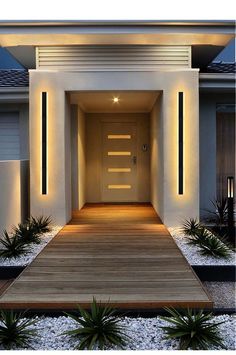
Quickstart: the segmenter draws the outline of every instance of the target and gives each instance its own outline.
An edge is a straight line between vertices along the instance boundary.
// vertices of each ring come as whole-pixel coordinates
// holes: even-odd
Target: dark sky
[[[231,62],[235,62],[235,39],[233,39],[223,51],[216,57],[214,61],[220,61]]]
[[[23,67],[14,59],[14,58],[10,53],[3,48],[0,47],[0,69],[19,69]],[[235,62],[235,40],[233,39],[228,45],[214,60],[215,61]]]

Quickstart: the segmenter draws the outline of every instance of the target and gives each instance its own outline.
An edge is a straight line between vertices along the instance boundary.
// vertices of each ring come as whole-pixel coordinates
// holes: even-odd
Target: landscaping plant
[[[210,322],[213,316],[212,313],[203,314],[203,310],[182,309],[180,312],[173,308],[164,308],[171,316],[164,316],[159,318],[161,318],[171,324],[170,325],[161,327],[166,333],[165,337],[168,339],[179,339],[179,346],[180,350],[185,350],[189,349],[194,350],[208,350],[212,346],[218,347],[225,348],[221,338],[218,329],[218,325],[225,322],[214,323]]]
[[[0,249],[0,257],[7,258],[16,258],[29,252],[29,246],[23,243],[21,239],[19,239],[17,235],[14,235],[10,237],[6,230],[5,229],[3,236],[0,240],[0,245],[4,247],[3,249]]]
[[[30,223],[26,222],[24,223],[19,223],[18,226],[13,228],[15,235],[23,242],[21,243],[28,244],[32,243],[35,244],[40,244],[41,240],[40,236],[39,235],[36,231],[34,226]]]
[[[31,216],[29,220],[28,221],[29,225],[34,229],[36,234],[39,235],[50,232],[51,230],[51,226],[50,228],[51,221],[52,223],[51,217],[46,217],[42,216],[36,217]]]
[[[124,331],[124,327],[119,325],[119,319],[115,315],[116,311],[109,306],[109,304],[105,305],[104,307],[97,303],[95,298],[93,298],[90,313],[78,306],[79,312],[78,316],[70,314],[65,313],[77,322],[81,326],[73,330],[68,331],[64,333],[73,337],[78,337],[79,341],[75,348],[76,349],[81,350],[86,349],[90,350],[96,348],[96,347],[101,350],[105,349],[108,345],[114,345],[122,348],[125,344],[126,339],[128,339]]]
[[[183,226],[181,230],[184,234],[184,235],[189,236],[194,236],[198,231],[201,227],[200,223],[197,220],[197,219],[190,218],[189,220],[185,220],[183,223]]]
[[[215,224],[219,227],[223,227],[223,226],[227,225],[228,216],[228,212],[227,199],[222,197],[223,198],[212,200],[211,201],[211,202],[213,206],[213,210],[206,210],[207,214],[206,218],[205,218],[207,222],[209,222]]]
[[[15,345],[15,347],[26,348],[24,347],[33,348],[29,344],[30,340],[34,338],[36,334],[36,330],[30,329],[30,326],[34,325],[37,321],[34,319],[23,319],[23,313],[18,314],[13,311],[8,311],[2,310],[0,313],[0,344],[2,344],[5,349],[12,349]]]
[[[193,236],[189,237],[189,239],[188,244],[192,244],[197,246],[199,248],[202,255],[209,255],[218,258],[228,258],[230,255],[231,250],[230,249],[227,244],[222,241],[209,231],[205,228],[200,228]]]
[[[230,249],[225,243],[212,234],[210,234],[204,241],[203,239],[199,245],[199,246],[201,250],[202,251],[200,251],[202,255],[210,255],[217,258],[223,258],[227,259],[230,255],[231,250]]]

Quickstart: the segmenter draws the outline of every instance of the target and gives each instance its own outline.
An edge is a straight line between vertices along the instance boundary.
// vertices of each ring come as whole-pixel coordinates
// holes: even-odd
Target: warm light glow
[[[131,185],[108,185],[108,189],[131,189]]]
[[[131,156],[131,152],[123,151],[110,151],[112,152],[108,152],[108,156]]]
[[[234,196],[234,177],[232,176],[228,177],[227,178],[227,194],[228,198],[233,198]]]
[[[118,97],[114,97],[113,100],[114,103],[118,103],[119,102],[119,98]]]
[[[114,135],[110,134],[109,136],[108,134],[108,139],[131,139],[131,135]]]
[[[131,172],[131,169],[129,168],[108,168],[108,172]]]

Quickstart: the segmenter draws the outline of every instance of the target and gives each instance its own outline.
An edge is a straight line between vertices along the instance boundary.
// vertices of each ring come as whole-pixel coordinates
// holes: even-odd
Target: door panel
[[[136,122],[102,122],[102,139],[103,143],[102,152],[102,202],[134,202],[138,200],[137,195],[137,131]]]

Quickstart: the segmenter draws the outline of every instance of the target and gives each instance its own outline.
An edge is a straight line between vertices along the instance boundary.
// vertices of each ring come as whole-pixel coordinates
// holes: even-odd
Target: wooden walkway
[[[73,309],[78,303],[88,308],[93,296],[103,302],[109,301],[119,308],[137,309],[158,308],[166,306],[212,307],[212,302],[198,279],[177,247],[166,228],[160,221],[153,208],[149,205],[86,205],[81,211],[74,213],[73,218],[24,271],[7,290],[0,299],[0,308],[29,309]]]

